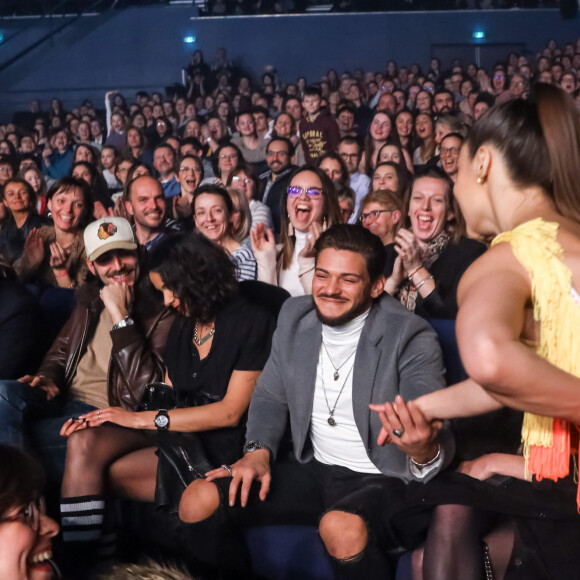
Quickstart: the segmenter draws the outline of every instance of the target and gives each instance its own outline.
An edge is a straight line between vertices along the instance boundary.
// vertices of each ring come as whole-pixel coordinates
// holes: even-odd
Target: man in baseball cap
[[[163,354],[167,335],[174,316],[163,304],[161,297],[152,288],[140,265],[140,252],[129,221],[118,217],[105,217],[90,224],[83,232],[89,270],[94,276],[77,290],[75,308],[35,374],[22,377],[19,381],[0,381],[0,389],[10,390],[10,397],[0,397],[0,442],[22,445],[25,426],[32,434],[32,443],[52,477],[62,476],[67,440],[59,435],[62,427],[84,413],[107,407],[121,407],[129,411],[135,411],[147,383],[164,380]],[[34,407],[34,413],[26,416],[26,408]]]

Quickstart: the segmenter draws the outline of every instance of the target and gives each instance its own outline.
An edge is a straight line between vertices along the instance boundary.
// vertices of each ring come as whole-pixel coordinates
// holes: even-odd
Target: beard
[[[370,294],[370,287],[361,300],[354,303],[350,309],[338,316],[330,317],[323,314],[319,309],[315,300],[315,307],[318,320],[324,325],[331,327],[338,327],[346,324],[356,318],[364,312],[369,309],[373,301]],[[321,295],[321,297],[333,298],[335,296]]]

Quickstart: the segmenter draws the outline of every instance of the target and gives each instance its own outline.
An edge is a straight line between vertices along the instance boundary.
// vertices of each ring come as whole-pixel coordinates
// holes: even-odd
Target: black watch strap
[[[170,422],[170,418],[167,409],[159,409],[155,417],[154,422],[155,427],[160,431],[165,431],[169,429]]]

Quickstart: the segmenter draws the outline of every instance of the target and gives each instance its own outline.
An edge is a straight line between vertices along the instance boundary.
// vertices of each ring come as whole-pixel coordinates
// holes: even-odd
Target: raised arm
[[[528,274],[515,257],[510,246],[504,243],[492,248],[468,269],[460,285],[458,294],[459,310],[457,321],[457,333],[461,356],[468,375],[498,402],[506,406],[542,415],[564,418],[575,423],[580,423],[580,379],[557,368],[520,341],[524,331],[526,308],[530,307],[531,285]]]
[[[449,419],[474,416],[496,410],[505,406],[472,379],[468,379],[445,389],[422,396],[414,401],[428,420],[441,419]]]

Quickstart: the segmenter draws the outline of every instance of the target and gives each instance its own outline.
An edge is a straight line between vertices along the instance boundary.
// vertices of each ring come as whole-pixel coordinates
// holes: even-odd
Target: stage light
[[[196,37],[192,35],[187,35],[189,36],[185,36],[183,40],[185,44],[194,44],[196,41]]]
[[[3,34],[4,33],[0,32],[0,45],[3,42],[4,38]]]
[[[483,31],[474,31],[472,35],[474,39],[478,40],[482,40],[486,38],[486,33]]]

